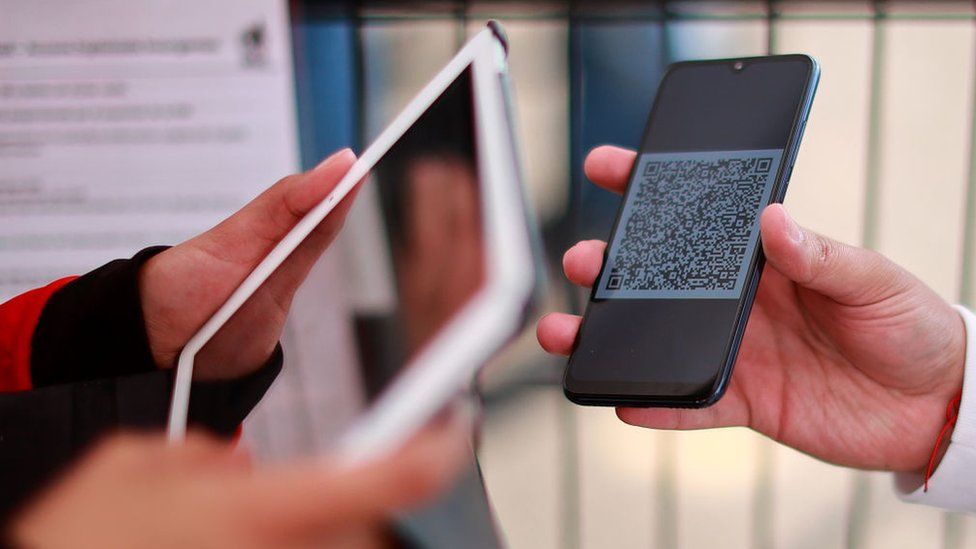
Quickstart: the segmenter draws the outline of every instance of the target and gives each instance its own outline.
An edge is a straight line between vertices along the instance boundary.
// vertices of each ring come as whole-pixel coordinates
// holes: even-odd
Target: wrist
[[[175,368],[181,351],[190,339],[227,298],[222,295],[229,292],[228,284],[237,283],[229,275],[207,263],[213,259],[200,255],[194,248],[174,247],[145,262],[139,272],[138,283],[148,349],[158,369],[170,370]],[[257,371],[272,357],[284,319],[284,313],[279,317],[267,312],[268,302],[257,294],[198,352],[195,362],[193,380],[198,381],[216,381],[237,379]]]
[[[165,311],[163,311],[157,298],[159,273],[164,263],[165,251],[147,260],[140,268],[137,277],[141,307],[143,311],[144,328],[150,353],[158,369],[170,369],[175,367],[175,356],[170,353],[162,352],[158,339],[160,319],[165,317]]]
[[[964,392],[964,382],[967,370],[976,370],[976,357],[971,355],[969,342],[976,336],[976,318],[967,310],[956,305],[953,310],[951,327],[948,331],[951,340],[946,347],[947,360],[943,370],[947,372],[946,381],[935,395],[942,407],[939,414],[940,428],[937,435],[932,438],[929,460],[919,471],[927,480],[938,467],[946,454],[951,440],[956,439],[956,424],[963,408]],[[971,439],[972,429],[964,427],[959,438]],[[972,402],[973,392],[971,387],[966,414],[970,413],[976,402]]]
[[[972,313],[958,307],[950,307],[949,321],[947,329],[948,341],[945,347],[945,362],[940,371],[945,372],[945,382],[937,393],[947,402],[959,394],[963,387],[963,383],[967,362],[967,332],[976,327],[968,327],[963,315]]]

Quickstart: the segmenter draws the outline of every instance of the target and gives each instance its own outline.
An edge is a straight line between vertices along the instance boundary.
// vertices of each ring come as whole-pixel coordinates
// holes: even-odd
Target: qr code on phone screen
[[[625,202],[596,297],[662,298],[673,297],[738,297],[758,236],[758,216],[769,197],[781,157],[781,150],[683,153],[650,153],[642,156]]]

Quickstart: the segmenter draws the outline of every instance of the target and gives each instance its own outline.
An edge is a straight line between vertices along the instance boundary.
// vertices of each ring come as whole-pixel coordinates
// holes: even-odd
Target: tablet
[[[178,361],[168,425],[169,440],[180,441],[185,435],[194,359],[198,352],[330,212],[363,179],[379,197],[383,223],[384,253],[391,275],[396,304],[384,320],[386,333],[381,348],[362,348],[366,407],[340,436],[336,449],[343,459],[357,461],[379,456],[400,446],[466,387],[479,368],[523,328],[543,278],[534,225],[526,200],[517,155],[507,76],[506,41],[500,25],[492,21],[446,64],[362,154],[332,193],[312,209],[269,253],[183,348]]]

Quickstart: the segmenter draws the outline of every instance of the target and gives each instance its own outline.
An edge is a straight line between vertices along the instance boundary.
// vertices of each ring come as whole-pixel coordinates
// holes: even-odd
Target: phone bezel
[[[594,381],[576,382],[572,376],[573,355],[569,358],[563,378],[563,392],[570,401],[580,405],[611,406],[700,408],[712,405],[723,396],[728,387],[765,263],[760,241],[751,263],[742,297],[738,301],[732,332],[725,353],[724,363],[711,382],[704,384],[684,384],[689,390],[685,393],[666,394],[656,393],[649,387],[676,386],[681,384],[660,384],[644,382]],[[737,73],[747,70],[753,64],[803,61],[808,65],[807,78],[804,88],[804,95],[794,116],[783,160],[780,164],[768,204],[783,202],[820,77],[820,65],[814,58],[805,54],[780,55],[675,62],[669,65],[660,79],[659,90],[674,72],[689,66],[725,65]],[[644,150],[659,103],[656,97],[642,133],[640,150]],[[587,321],[589,305],[595,298],[596,288],[595,284],[589,296],[580,327],[580,335]],[[617,230],[623,208],[622,203],[616,215],[608,241],[612,241]],[[625,196],[633,179],[637,164],[636,160],[628,175]],[[597,280],[601,279],[608,258],[605,250]],[[574,387],[585,383],[587,390],[582,392]],[[573,350],[579,345],[579,334]],[[620,389],[626,385],[626,392]]]

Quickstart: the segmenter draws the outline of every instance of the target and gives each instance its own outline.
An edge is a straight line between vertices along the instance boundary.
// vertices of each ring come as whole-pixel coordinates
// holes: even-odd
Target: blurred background
[[[972,305],[976,291],[976,157],[973,152],[976,117],[976,13],[971,2],[835,1],[673,2],[338,2],[294,0],[289,5],[300,162],[307,169],[341,146],[364,147],[461,44],[490,18],[501,20],[510,38],[509,58],[527,183],[544,238],[552,278],[544,310],[582,311],[587,295],[563,282],[559,263],[563,250],[580,238],[607,238],[618,198],[589,185],[579,169],[587,150],[604,142],[636,148],[663,67],[675,60],[803,52],[817,57],[824,72],[785,203],[802,223],[840,240],[877,249],[915,273],[948,300]],[[513,548],[897,548],[976,548],[976,519],[898,502],[889,475],[829,466],[742,428],[680,433],[626,427],[609,409],[573,407],[560,393],[563,361],[543,355],[530,330],[486,369],[478,383],[486,409],[477,457],[500,539]],[[313,413],[289,431],[270,427],[267,417],[290,408],[315,409],[315,400],[339,397],[306,389],[320,384],[306,373],[284,375],[249,427],[251,442],[263,454],[287,453],[324,429]],[[325,314],[315,306],[299,311],[284,338],[338,337],[308,329],[302,318]],[[318,267],[310,285],[342,279],[336,262]]]
[[[361,68],[353,85],[364,91],[354,127],[369,137],[486,18],[498,18],[511,38],[510,58],[527,178],[550,256],[552,281],[548,309],[581,311],[586,297],[560,280],[559,257],[569,244],[581,238],[606,238],[618,199],[588,184],[579,170],[587,149],[606,142],[636,148],[662,69],[674,60],[804,52],[817,57],[824,73],[786,201],[799,221],[840,240],[878,249],[922,278],[949,301],[972,303],[974,288],[973,132],[976,23],[971,2],[610,2],[442,3],[416,11],[392,7],[362,8],[349,19],[331,19],[308,2],[295,34],[329,32],[350,45],[350,65]],[[559,385],[563,361],[543,356],[531,335],[485,371],[482,387],[488,410],[479,455],[487,489],[504,539],[513,547],[644,547],[937,548],[976,547],[976,520],[898,502],[887,474],[851,471],[822,463],[742,428],[683,433],[643,430],[621,424],[611,410],[571,406],[562,396]]]

